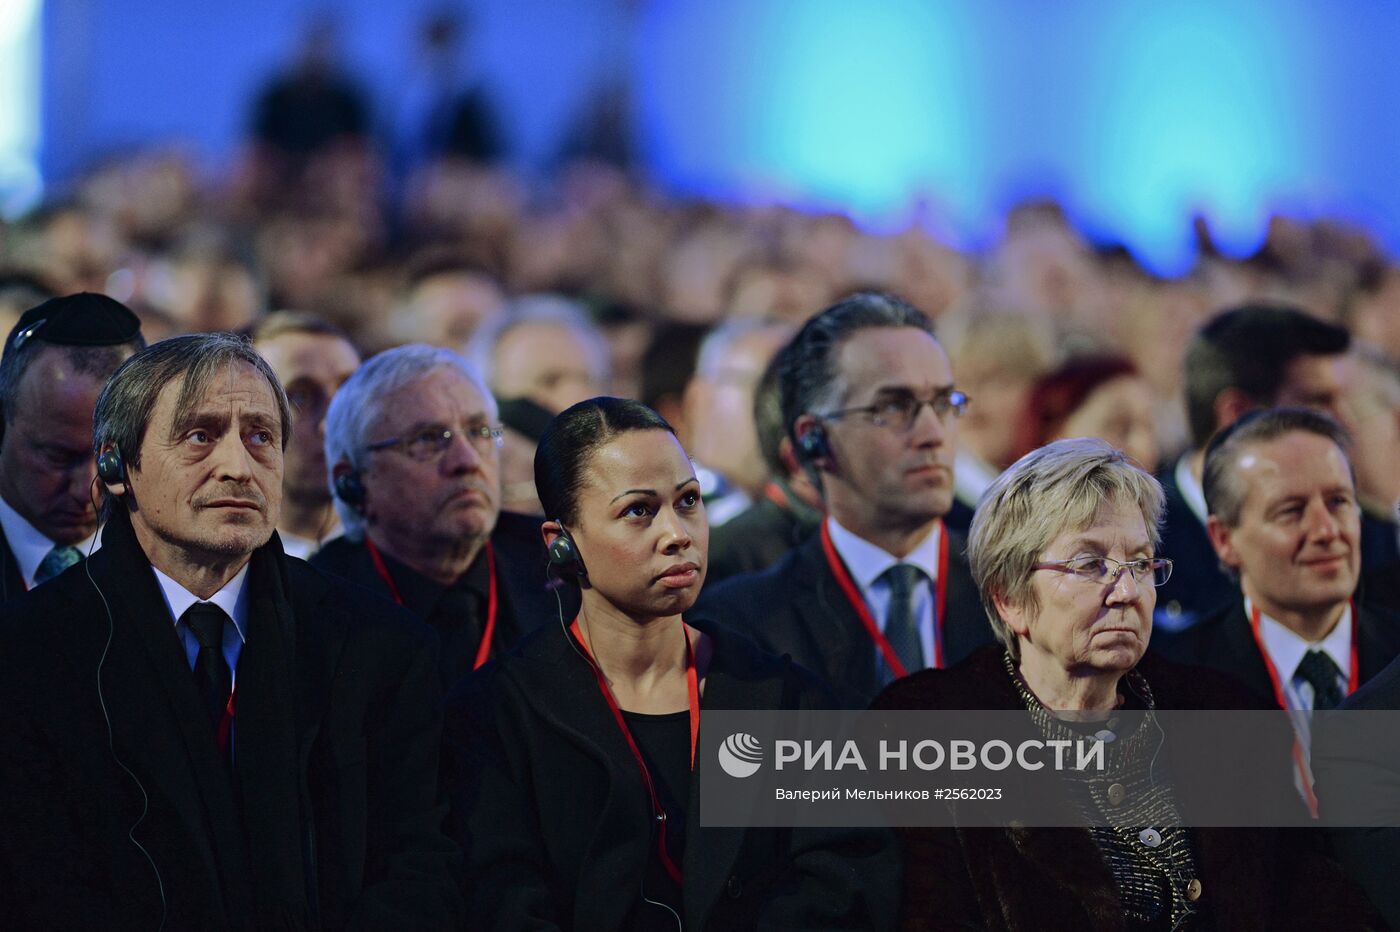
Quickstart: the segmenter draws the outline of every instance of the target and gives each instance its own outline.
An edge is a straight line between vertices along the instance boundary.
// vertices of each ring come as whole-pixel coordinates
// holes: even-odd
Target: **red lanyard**
[[[479,669],[489,659],[498,612],[498,588],[495,557],[491,542],[487,540],[485,550],[488,563],[488,596],[487,619],[472,670]],[[365,544],[377,573],[386,584],[395,603],[401,606],[405,604],[396,584],[393,580],[378,548],[370,538],[366,535]]]
[[[1278,707],[1285,711],[1289,710],[1282,680],[1265,646],[1263,639],[1261,614],[1257,605],[1251,605],[1251,632],[1267,671]],[[1312,786],[1311,772],[1301,746],[1295,727],[1295,738],[1293,746],[1294,761],[1311,815],[1316,818],[1318,814],[1318,806]],[[1348,677],[1347,695],[1354,693],[1359,685],[1358,622],[1353,600],[1348,601],[1351,625],[1350,666]]]
[[[820,532],[822,545],[828,564],[840,587],[896,678],[902,678],[908,673],[871,613],[865,599],[840,558],[831,537],[827,520],[822,520]],[[938,531],[940,535],[937,574],[935,585],[933,659],[932,668],[944,667],[943,638],[948,570],[948,532],[939,518]]]
[[[588,656],[599,688],[635,760],[651,802],[654,817],[658,823],[658,853],[661,864],[667,873],[678,885],[682,883],[682,872],[670,856],[666,846],[666,831],[667,819],[643,756],[608,685],[604,675],[582,635],[579,618],[575,617],[569,631]],[[693,772],[697,744],[700,713],[700,703],[697,668],[689,634],[682,621],[682,630],[686,647],[686,671],[689,711],[690,743],[691,748],[690,767]]]
[[[236,684],[230,694],[216,731],[216,741],[221,753],[227,755],[232,724],[235,713]]]

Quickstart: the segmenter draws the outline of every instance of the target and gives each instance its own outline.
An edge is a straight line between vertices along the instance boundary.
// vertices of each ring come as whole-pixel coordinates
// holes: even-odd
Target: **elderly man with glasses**
[[[510,646],[525,632],[577,609],[564,589],[557,601],[545,573],[547,561],[537,519],[501,512],[500,449],[502,434],[495,399],[469,363],[456,352],[412,344],[382,353],[361,367],[334,395],[326,420],[326,463],[346,537],[327,543],[311,562],[321,569],[377,591],[430,622],[441,638],[440,671],[446,687]]]
[[[954,387],[950,362],[923,313],[894,297],[865,292],[851,296],[810,319],[784,352],[780,381],[783,418],[798,454],[820,487],[827,514],[819,533],[765,572],[735,577],[702,594],[699,614],[748,630],[766,649],[785,654],[827,679],[849,705],[865,705],[886,683],[922,668],[948,666],[993,639],[963,554],[964,542],[942,523],[952,504],[956,422],[969,400]]]

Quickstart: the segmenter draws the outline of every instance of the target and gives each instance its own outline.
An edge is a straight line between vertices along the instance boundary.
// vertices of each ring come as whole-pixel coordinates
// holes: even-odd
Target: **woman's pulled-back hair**
[[[638,401],[600,395],[577,403],[557,415],[546,428],[538,444],[534,459],[534,473],[536,489],[547,518],[569,525],[577,520],[579,493],[584,481],[585,472],[595,451],[620,434],[640,430],[663,430],[675,436],[675,430],[660,414]]]

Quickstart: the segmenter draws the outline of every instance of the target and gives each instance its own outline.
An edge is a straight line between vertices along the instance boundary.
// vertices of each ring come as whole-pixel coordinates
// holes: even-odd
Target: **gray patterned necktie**
[[[884,634],[908,674],[923,669],[926,665],[917,621],[914,611],[914,592],[916,584],[926,577],[921,569],[911,564],[899,563],[886,570],[880,577],[888,582],[890,589],[890,600]],[[882,679],[887,683],[895,677],[887,664],[881,663]]]
[[[44,557],[37,569],[34,578],[36,586],[58,575],[70,567],[81,561],[83,557],[82,551],[74,545],[55,545]]]

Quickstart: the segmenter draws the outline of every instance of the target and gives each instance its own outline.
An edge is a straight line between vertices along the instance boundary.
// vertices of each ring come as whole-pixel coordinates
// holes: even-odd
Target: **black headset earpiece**
[[[821,423],[811,425],[798,439],[798,449],[803,459],[810,462],[822,457],[830,457],[830,448],[825,430]]]
[[[570,569],[582,576],[587,574],[577,547],[569,532],[562,523],[556,520],[560,528],[560,532],[548,546],[548,557],[550,564],[563,569]]]
[[[353,470],[334,476],[334,490],[336,495],[341,501],[354,508],[363,506],[366,496],[364,487],[358,473]]]
[[[127,481],[123,459],[119,449],[115,446],[100,453],[96,461],[96,470],[98,478],[103,482],[109,484],[125,483]]]

